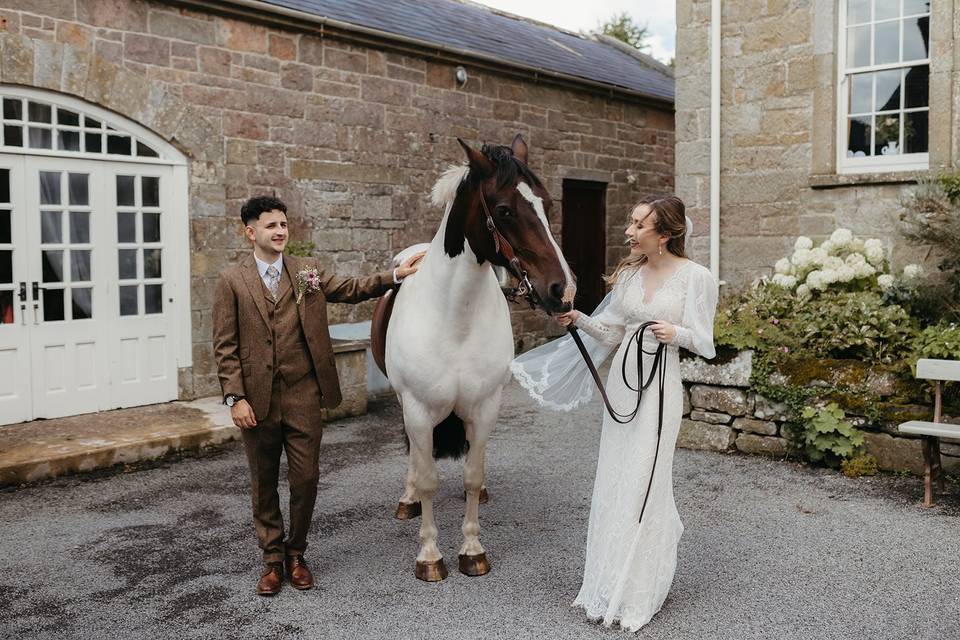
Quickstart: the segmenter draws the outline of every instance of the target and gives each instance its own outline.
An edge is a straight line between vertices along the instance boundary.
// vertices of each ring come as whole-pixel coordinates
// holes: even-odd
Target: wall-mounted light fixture
[[[463,86],[466,82],[468,78],[466,69],[462,66],[458,66],[455,70],[455,78],[459,86]]]

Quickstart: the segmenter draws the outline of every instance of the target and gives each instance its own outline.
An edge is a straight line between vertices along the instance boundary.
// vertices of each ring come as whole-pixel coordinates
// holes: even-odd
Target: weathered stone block
[[[754,419],[750,418],[737,418],[733,424],[733,428],[742,431],[759,434],[768,435],[776,435],[778,430],[777,426],[774,422]]]
[[[28,85],[32,83],[34,76],[34,54],[33,41],[24,36],[4,34],[0,38],[0,77],[4,82]]]
[[[285,60],[292,60],[296,59],[296,54],[297,44],[295,39],[275,34],[269,34],[268,41],[269,54],[276,59]]]
[[[754,414],[754,417],[764,420],[775,420],[781,422],[786,421],[790,419],[790,409],[785,403],[773,401],[759,394],[755,394]]]
[[[767,437],[759,435],[747,434],[740,434],[737,438],[735,444],[737,449],[745,453],[752,454],[766,455],[780,457],[785,456],[789,450],[789,442],[785,439],[777,437]]]
[[[681,423],[676,446],[683,448],[704,450],[727,451],[734,442],[734,431],[726,426],[684,419]]]
[[[866,450],[877,458],[878,466],[881,470],[898,471],[908,470],[914,474],[923,474],[923,462],[922,445],[920,439],[895,438],[887,434],[865,432],[864,437]]]
[[[124,57],[128,60],[162,66],[168,66],[170,62],[170,44],[168,39],[138,34],[126,34],[124,38]]]
[[[752,369],[753,352],[748,350],[740,353],[732,360],[723,364],[713,364],[699,357],[687,358],[682,359],[680,363],[680,375],[685,382],[736,387],[748,387]]]
[[[717,387],[701,385],[693,385],[690,389],[692,405],[698,409],[715,410],[734,416],[742,416],[752,411],[752,400],[744,391],[733,388]]]
[[[150,32],[155,35],[202,44],[214,44],[216,39],[214,22],[198,20],[174,13],[153,11],[150,15],[149,22]]]
[[[714,424],[719,424],[728,425],[734,419],[730,415],[723,413],[719,413],[695,410],[692,410],[689,415],[690,419],[694,421],[704,422]]]

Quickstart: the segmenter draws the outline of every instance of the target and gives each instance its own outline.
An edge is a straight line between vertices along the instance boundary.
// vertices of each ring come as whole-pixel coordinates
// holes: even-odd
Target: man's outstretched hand
[[[422,251],[412,256],[397,268],[397,277],[401,279],[413,274],[418,270],[418,263],[426,253],[426,251]]]

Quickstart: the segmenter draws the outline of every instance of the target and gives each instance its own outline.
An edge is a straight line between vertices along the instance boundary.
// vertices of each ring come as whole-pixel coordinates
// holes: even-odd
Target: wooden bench
[[[947,381],[960,381],[960,361],[933,359],[920,359],[917,363],[917,378],[935,380],[934,414],[932,422],[915,420],[902,423],[898,428],[900,433],[923,436],[924,472],[924,506],[929,507],[933,506],[933,483],[936,478],[940,493],[944,492],[944,474],[941,461],[940,448],[940,438],[951,438],[960,440],[960,425],[941,423],[942,395],[942,384]]]

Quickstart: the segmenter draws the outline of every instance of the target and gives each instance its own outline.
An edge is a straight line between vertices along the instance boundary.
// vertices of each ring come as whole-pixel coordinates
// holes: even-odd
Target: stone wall
[[[681,375],[684,381],[684,415],[677,443],[679,447],[719,451],[734,451],[783,458],[789,456],[800,458],[791,447],[791,436],[788,424],[791,417],[787,406],[770,400],[749,390],[749,382],[752,371],[752,352],[741,352],[733,361],[718,365],[696,358],[681,360]],[[861,423],[857,425],[864,431],[866,450],[877,458],[878,468],[888,471],[923,474],[922,438],[898,434],[894,423],[877,426],[875,431],[866,430],[875,427]],[[944,440],[941,445],[943,466],[946,473],[960,477],[960,441]]]
[[[139,0],[12,0],[0,8],[2,82],[45,88],[84,98],[143,124],[182,150],[190,159],[190,200],[193,366],[180,372],[182,398],[219,393],[211,347],[212,290],[219,273],[249,249],[241,237],[238,206],[251,195],[275,192],[290,205],[293,239],[313,240],[327,265],[341,275],[367,274],[384,268],[393,254],[412,243],[430,240],[443,213],[427,204],[430,187],[447,164],[464,160],[456,139],[508,143],[519,131],[531,146],[531,167],[541,176],[556,201],[550,220],[556,235],[560,235],[562,180],[568,178],[607,181],[608,262],[613,265],[622,253],[620,238],[630,203],[646,192],[673,190],[673,111],[628,97],[558,86],[466,65],[469,80],[458,88],[452,64],[419,54],[351,43],[347,35],[331,36]],[[522,346],[541,341],[548,326],[544,315],[519,308],[514,312],[515,332]],[[372,303],[330,306],[331,323],[369,319]]]
[[[775,261],[788,253],[797,234],[823,238],[838,226],[850,228],[856,235],[884,238],[897,267],[925,256],[920,251],[907,245],[895,234],[899,199],[914,183],[916,172],[836,175],[836,75],[837,3],[832,0],[742,0],[722,3],[720,233],[721,278],[736,287],[770,272]],[[693,257],[707,263],[710,179],[710,0],[677,0],[676,105],[676,190],[688,205],[697,229]],[[935,2],[931,20],[930,165],[933,170],[951,166],[960,156],[956,132],[960,119],[952,101],[960,85],[953,44],[960,33],[952,2]]]

